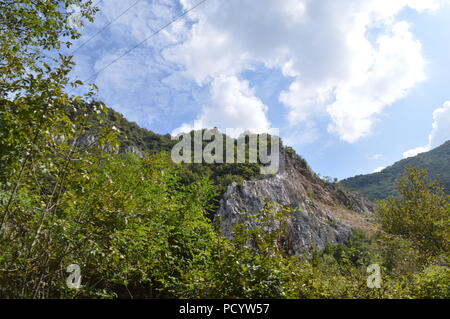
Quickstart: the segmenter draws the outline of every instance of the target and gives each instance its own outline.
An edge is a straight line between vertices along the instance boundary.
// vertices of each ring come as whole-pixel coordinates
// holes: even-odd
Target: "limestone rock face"
[[[133,145],[122,145],[120,146],[118,151],[114,149],[110,144],[103,146],[103,150],[109,152],[121,154],[125,154],[130,153],[134,154],[139,157],[142,158],[144,157],[143,153],[137,147]],[[94,147],[98,140],[96,136],[92,134],[86,133],[78,137],[75,142],[75,146],[83,148],[90,148]]]
[[[94,146],[97,141],[97,139],[94,135],[90,134],[83,134],[77,138],[75,142],[75,146],[82,148],[89,148]]]
[[[142,158],[144,157],[141,151],[135,146],[127,146],[122,145],[119,149],[119,154],[130,153],[134,154],[139,157]]]
[[[260,212],[264,207],[266,199],[292,208],[294,213],[290,221],[288,231],[288,246],[292,254],[300,254],[312,246],[322,250],[327,243],[343,243],[351,237],[352,231],[350,225],[336,217],[333,210],[340,209],[347,209],[366,216],[372,212],[374,208],[373,204],[359,195],[341,189],[335,185],[324,181],[312,172],[304,160],[294,154],[282,150],[281,155],[282,167],[277,175],[257,181],[245,181],[240,185],[234,183],[229,186],[220,203],[218,214],[224,236],[231,236],[231,226],[236,223],[250,223],[245,214],[253,215]]]

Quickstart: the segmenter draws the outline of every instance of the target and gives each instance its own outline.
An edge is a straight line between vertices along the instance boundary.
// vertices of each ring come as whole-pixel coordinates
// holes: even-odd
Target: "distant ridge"
[[[396,181],[401,174],[404,173],[404,169],[409,166],[427,170],[430,178],[438,181],[444,185],[447,193],[450,194],[450,140],[442,145],[428,152],[422,153],[414,157],[404,159],[386,168],[380,172],[366,175],[360,175],[340,181],[342,185],[350,189],[355,190],[366,196],[372,200],[377,200],[384,199],[395,192],[396,186]]]

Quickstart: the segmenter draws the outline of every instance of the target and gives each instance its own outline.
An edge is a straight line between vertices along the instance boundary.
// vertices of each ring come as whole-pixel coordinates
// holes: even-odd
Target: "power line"
[[[107,65],[95,73],[85,81],[84,82],[86,83],[104,71],[119,60],[127,55],[140,46],[171,25],[175,22],[200,6],[208,0],[203,0],[198,3],[189,9],[185,11],[176,17],[168,23],[159,29],[130,49],[126,51],[126,52],[115,59]]]
[[[81,44],[78,48],[73,51],[72,51],[71,55],[75,54],[77,52],[89,42],[98,35],[103,32],[111,25],[117,20],[127,13],[129,11],[138,4],[141,0],[138,0],[135,2],[118,16],[111,21],[107,24],[100,30],[92,36],[86,41]],[[101,0],[94,5],[94,7],[101,2],[103,1]]]

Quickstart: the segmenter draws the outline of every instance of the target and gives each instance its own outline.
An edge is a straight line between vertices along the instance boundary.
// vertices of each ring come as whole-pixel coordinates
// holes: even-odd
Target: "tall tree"
[[[79,139],[86,126],[85,115],[89,112],[103,110],[102,105],[87,105],[82,103],[82,98],[67,94],[67,89],[84,84],[79,81],[72,81],[69,76],[73,66],[72,56],[63,53],[80,34],[68,21],[74,7],[83,19],[91,22],[97,9],[93,7],[91,0],[41,0],[0,0],[0,251],[0,277],[21,273],[21,280],[17,282],[21,296],[32,297],[42,293],[44,275],[52,263],[52,252],[50,248],[55,240],[55,223],[60,215],[68,185],[83,177],[88,177],[87,173],[96,162],[80,145]],[[88,183],[78,180],[78,184],[82,187]],[[99,145],[100,138],[94,142]]]
[[[379,202],[378,212],[383,230],[388,233],[401,236],[411,241],[427,256],[434,256],[449,251],[450,235],[450,196],[445,194],[442,185],[428,178],[426,170],[421,170],[411,167],[406,169],[406,174],[403,175],[398,182],[398,198],[390,198],[385,201]]]
[[[93,7],[91,0],[65,0],[61,1],[51,0],[39,1],[25,0],[21,1],[11,0],[0,0],[0,189],[9,194],[9,198],[0,213],[0,233],[3,232],[14,199],[22,179],[30,167],[31,160],[35,154],[49,146],[48,139],[58,136],[67,140],[74,130],[70,128],[69,107],[74,101],[80,102],[81,98],[71,97],[66,92],[66,88],[82,85],[81,81],[70,81],[69,74],[73,66],[72,56],[63,54],[62,49],[71,47],[72,41],[80,37],[79,31],[71,26],[68,20],[72,14],[69,9],[77,7],[79,16],[91,22],[97,9]],[[54,131],[63,128],[65,133]]]

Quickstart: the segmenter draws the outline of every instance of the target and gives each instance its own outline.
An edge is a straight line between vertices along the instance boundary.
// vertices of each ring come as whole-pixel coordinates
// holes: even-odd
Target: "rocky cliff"
[[[256,181],[245,181],[241,184],[234,183],[229,186],[220,203],[220,208],[218,212],[222,226],[223,233],[227,236],[231,236],[231,229],[233,224],[238,223],[249,222],[247,214],[251,215],[259,213],[264,207],[266,200],[293,208],[293,214],[289,223],[288,238],[288,245],[292,254],[299,254],[312,247],[323,249],[327,243],[343,243],[351,237],[353,227],[364,228],[371,228],[370,216],[374,208],[373,204],[357,194],[342,189],[336,185],[322,180],[309,168],[306,162],[294,153],[283,149],[281,153],[281,161],[282,165],[277,175]]]

